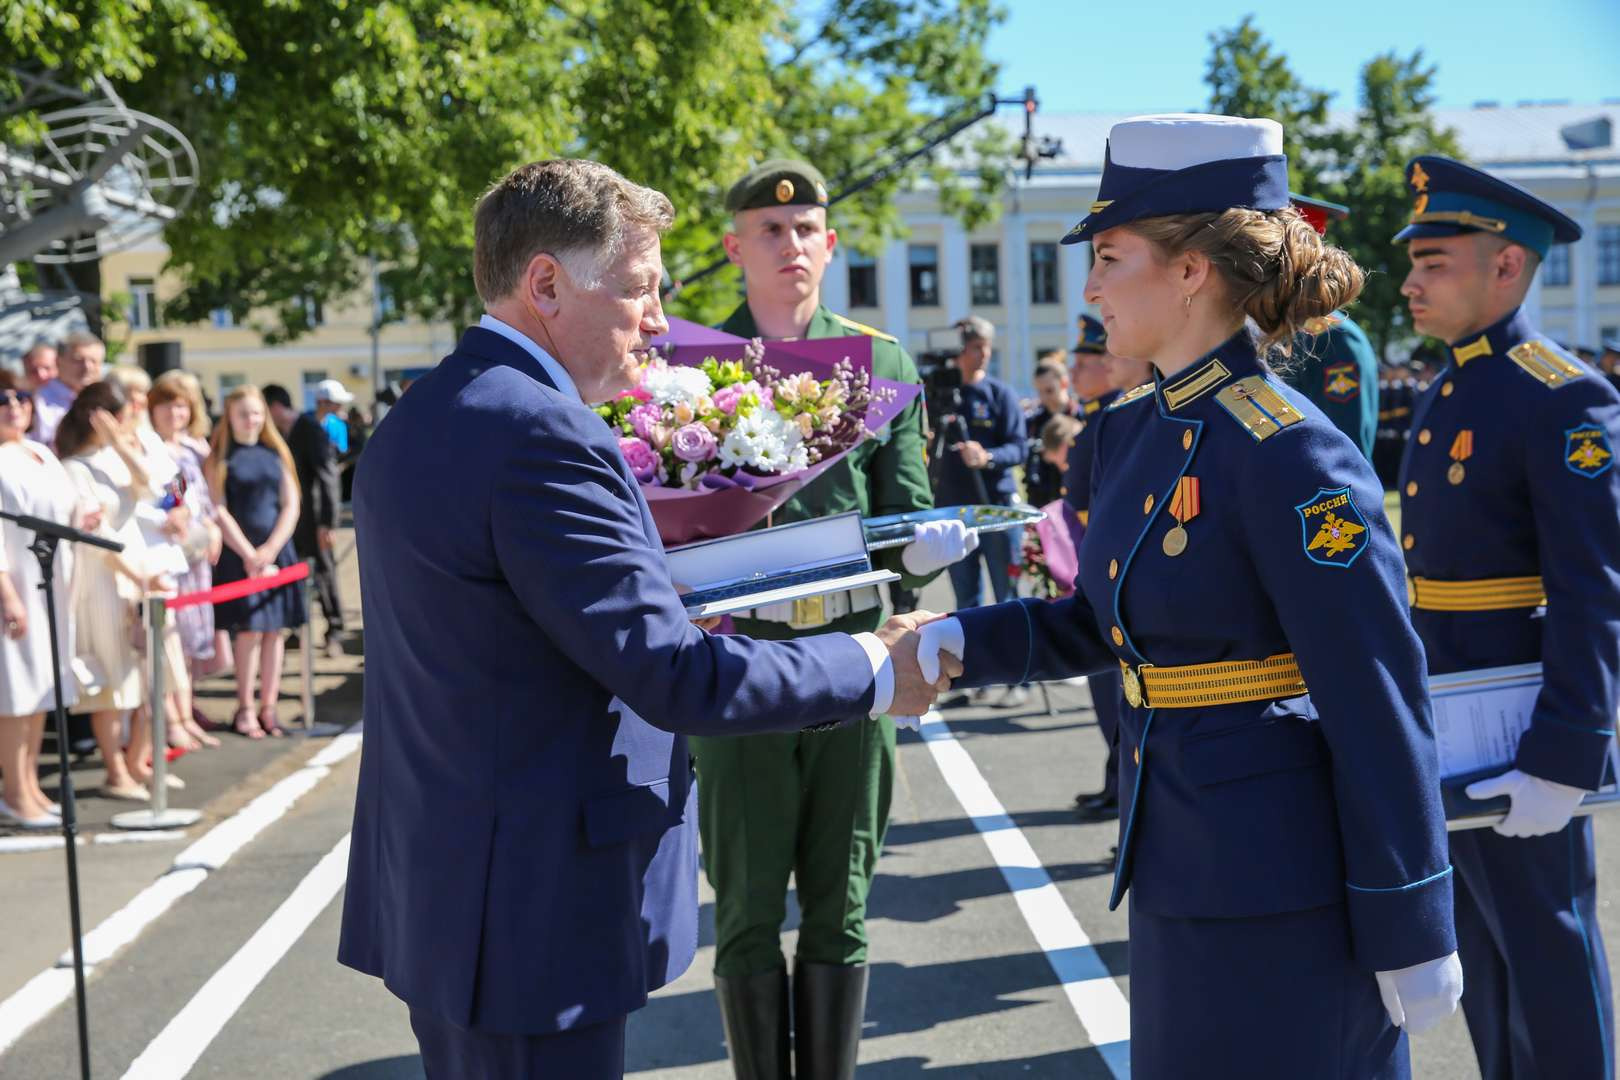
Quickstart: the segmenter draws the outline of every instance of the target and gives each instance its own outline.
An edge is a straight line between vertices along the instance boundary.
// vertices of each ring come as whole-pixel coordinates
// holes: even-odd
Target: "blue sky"
[[[1000,91],[1015,97],[1026,84],[1035,84],[1044,111],[1142,112],[1204,107],[1208,93],[1202,81],[1210,31],[1236,25],[1245,14],[1254,13],[1258,26],[1285,54],[1305,83],[1336,92],[1335,107],[1354,107],[1359,69],[1367,59],[1392,49],[1404,55],[1420,47],[1438,68],[1437,89],[1441,106],[1469,106],[1478,101],[1569,100],[1580,104],[1620,98],[1620,0],[1364,0],[1328,5],[1260,0],[1245,5],[1195,0],[1132,0],[1108,5],[1072,0],[1001,0],[1009,16],[990,38],[991,57],[1002,64]]]

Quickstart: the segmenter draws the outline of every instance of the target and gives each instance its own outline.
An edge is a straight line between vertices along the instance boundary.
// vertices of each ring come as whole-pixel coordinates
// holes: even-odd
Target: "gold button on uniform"
[[[1440,392],[1442,397],[1450,397],[1454,392],[1454,384],[1448,382],[1448,383],[1443,384]]]
[[[1121,628],[1116,625],[1112,629],[1111,633],[1112,639],[1116,646],[1122,647],[1124,643],[1124,636]]]
[[[1116,579],[1119,571],[1119,564],[1117,558],[1110,561],[1108,569],[1108,576],[1110,580]]]
[[[1415,537],[1411,534],[1406,534],[1403,540],[1403,548],[1407,550],[1413,549],[1415,542]]]
[[[1133,763],[1139,767],[1141,763],[1140,747],[1133,749]]]
[[[1418,440],[1421,445],[1428,445],[1432,439],[1432,435],[1429,429],[1424,429],[1419,432]]]
[[[1418,485],[1416,481],[1410,481],[1406,487],[1406,494],[1408,497],[1412,497],[1416,495],[1418,491]]]
[[[1154,498],[1152,494],[1148,494],[1145,498],[1144,503],[1144,514],[1151,514],[1154,504]]]
[[[1182,445],[1184,450],[1190,450],[1193,443],[1193,434],[1190,429],[1183,432]]]

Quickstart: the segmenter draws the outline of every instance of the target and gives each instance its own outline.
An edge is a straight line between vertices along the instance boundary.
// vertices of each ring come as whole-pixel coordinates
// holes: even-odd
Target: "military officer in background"
[[[854,1075],[867,986],[865,904],[889,818],[896,731],[889,718],[873,723],[801,735],[694,739],[699,782],[699,819],[706,872],[716,894],[716,986],[735,1072],[741,1080],[789,1077],[789,1012],[799,1078],[848,1078]],[[830,311],[820,302],[820,287],[838,237],[827,221],[828,193],[821,173],[803,161],[772,160],[751,171],[731,188],[726,201],[734,226],[724,239],[727,255],[742,270],[747,298],[720,327],[729,334],[769,340],[870,336],[873,375],[904,384],[920,382],[915,363],[895,339]],[[800,492],[773,515],[777,524],[854,511],[870,516],[929,509],[932,501],[924,454],[924,410],[920,399]],[[874,588],[760,608],[735,620],[738,633],[764,639],[780,639],[881,624],[881,598]],[[899,573],[906,588],[918,589],[976,545],[976,536],[954,521],[919,526],[913,544],[874,554],[875,564]],[[801,919],[791,992],[779,940],[790,875],[795,879]]]
[[[1377,357],[1364,331],[1342,311],[1315,322],[1296,338],[1283,376],[1319,407],[1327,417],[1357,445],[1370,462],[1373,458],[1379,419],[1379,367]],[[1329,221],[1346,219],[1350,210],[1342,205],[1291,193],[1289,200],[1319,235],[1325,236]]]
[[[1620,434],[1620,394],[1593,370],[1540,333],[1520,306],[1550,246],[1575,242],[1582,232],[1568,217],[1517,187],[1453,160],[1423,155],[1406,172],[1415,203],[1410,223],[1394,239],[1406,244],[1412,267],[1403,286],[1417,331],[1450,343],[1446,366],[1418,400],[1401,474],[1402,526],[1413,613],[1432,675],[1539,661],[1545,681],[1510,769],[1467,787],[1470,797],[1511,796],[1511,810],[1495,829],[1452,833],[1457,935],[1465,976],[1464,1009],[1484,1080],[1538,1077],[1602,1078],[1613,1076],[1613,1014],[1608,967],[1598,925],[1592,822],[1571,816],[1584,793],[1600,786],[1614,733],[1620,656],[1620,470],[1613,465]]]

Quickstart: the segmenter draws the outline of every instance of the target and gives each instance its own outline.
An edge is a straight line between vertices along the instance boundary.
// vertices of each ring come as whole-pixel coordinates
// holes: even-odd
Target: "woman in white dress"
[[[144,657],[137,646],[144,632],[139,606],[147,593],[166,591],[171,585],[163,574],[150,572],[136,512],[139,503],[153,499],[144,450],[132,430],[130,405],[117,381],[107,380],[85,387],[64,417],[56,435],[58,452],[79,493],[103,508],[99,534],[126,545],[120,554],[96,548],[81,552],[75,581],[76,653],[88,685],[80,685],[79,711],[91,711],[92,728],[108,771],[103,796],[142,802],[150,797],[142,781],[150,774],[150,730],[137,713],[131,719],[128,747],[121,746],[122,716],[142,705]]]
[[[51,666],[49,627],[38,561],[29,549],[35,534],[9,521],[0,521],[0,823],[35,828],[55,828],[61,823],[38,781],[38,760],[46,713],[55,707],[55,687]],[[84,504],[82,513],[66,472],[48,448],[24,436],[33,419],[31,397],[11,374],[0,370],[0,509],[90,529],[99,524],[99,512]],[[56,607],[65,707],[76,703],[77,691],[71,668],[74,646],[71,592],[74,545],[59,546],[54,566]]]

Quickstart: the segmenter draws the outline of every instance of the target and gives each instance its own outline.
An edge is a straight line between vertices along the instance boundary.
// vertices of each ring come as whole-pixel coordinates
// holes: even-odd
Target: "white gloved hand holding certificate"
[[[1494,831],[1507,837],[1524,838],[1546,835],[1562,830],[1570,821],[1586,793],[1581,789],[1534,776],[1514,768],[1499,775],[1475,782],[1465,789],[1470,799],[1484,800],[1503,795],[1509,796],[1512,806],[1504,819],[1493,827]]]
[[[948,519],[915,524],[913,539],[901,552],[901,562],[907,572],[917,576],[924,576],[957,562],[979,547],[979,535],[962,521]]]

